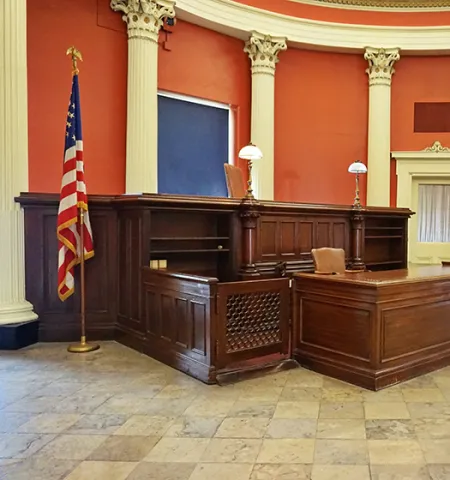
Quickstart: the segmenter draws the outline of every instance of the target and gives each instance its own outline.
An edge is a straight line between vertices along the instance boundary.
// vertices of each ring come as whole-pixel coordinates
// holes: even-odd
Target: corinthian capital
[[[369,85],[385,85],[390,86],[392,76],[395,72],[393,67],[394,63],[400,59],[399,48],[392,48],[388,49],[367,47],[364,54],[364,58],[368,61],[369,65],[365,72],[369,75]]]
[[[175,13],[174,6],[175,2],[170,0],[111,0],[110,5],[112,10],[123,12],[123,19],[127,24],[129,38],[139,38],[146,39],[157,42],[159,31],[165,18],[175,18]]]
[[[279,53],[287,49],[286,41],[286,37],[274,37],[256,32],[252,32],[250,39],[245,44],[244,50],[249,56],[252,63],[252,73],[262,73],[274,75],[276,63],[279,61],[278,56]]]

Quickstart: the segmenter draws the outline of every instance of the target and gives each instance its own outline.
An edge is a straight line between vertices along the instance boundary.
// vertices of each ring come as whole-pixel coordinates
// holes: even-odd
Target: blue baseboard
[[[34,321],[24,323],[5,325],[0,325],[0,350],[15,350],[23,348],[38,342],[39,320],[32,320]]]

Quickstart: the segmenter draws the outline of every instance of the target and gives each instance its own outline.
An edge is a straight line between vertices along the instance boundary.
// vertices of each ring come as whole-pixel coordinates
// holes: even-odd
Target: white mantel
[[[421,151],[414,151],[392,152],[392,157],[396,159],[397,185],[397,206],[411,209],[415,212],[418,206],[418,183],[450,184],[450,148],[443,146],[437,140],[433,145]],[[421,243],[417,241],[417,215],[413,215],[409,222],[408,235],[408,258],[410,262],[422,264],[435,264],[450,259],[450,244],[438,243]]]

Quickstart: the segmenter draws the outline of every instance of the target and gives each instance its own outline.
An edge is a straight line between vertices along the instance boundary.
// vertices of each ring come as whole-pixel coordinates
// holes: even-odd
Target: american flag
[[[82,129],[80,111],[80,105],[78,75],[73,74],[72,89],[67,116],[65,136],[65,148],[62,183],[57,223],[58,253],[58,296],[64,302],[74,291],[74,266],[80,262],[81,254],[80,236],[81,228],[78,208],[84,209],[84,258],[88,259],[94,255],[92,231],[88,212],[86,188],[84,175]]]

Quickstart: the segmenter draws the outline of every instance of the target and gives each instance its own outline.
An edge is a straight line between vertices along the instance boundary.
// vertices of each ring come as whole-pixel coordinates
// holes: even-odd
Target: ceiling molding
[[[417,26],[413,27],[360,25],[335,23],[293,17],[260,9],[229,0],[177,0],[176,5],[177,18],[244,40],[249,38],[250,32],[254,30],[274,36],[283,36],[287,38],[289,47],[305,48],[320,50],[331,50],[347,52],[363,52],[366,46],[381,48],[401,48],[401,55],[410,54],[450,54],[450,26]]]
[[[450,0],[287,0],[294,3],[306,4],[325,7],[365,11],[402,12],[435,12],[450,11]]]

